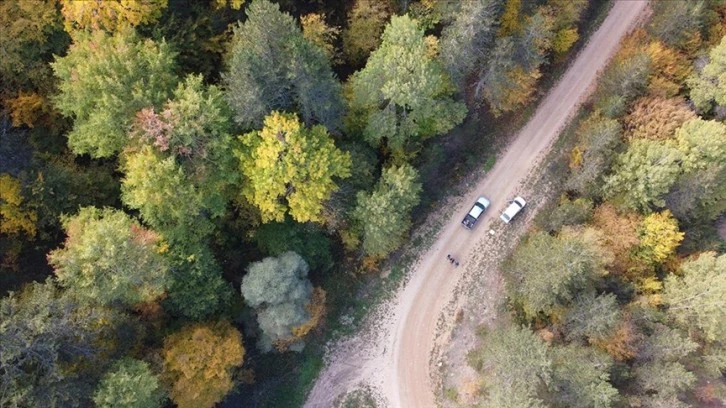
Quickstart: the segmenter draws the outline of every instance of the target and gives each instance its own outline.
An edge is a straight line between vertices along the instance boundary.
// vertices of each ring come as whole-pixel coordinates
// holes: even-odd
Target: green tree
[[[262,130],[251,132],[239,137],[245,147],[237,152],[245,182],[242,188],[242,195],[259,209],[263,222],[275,221],[282,222],[287,211],[297,222],[322,221],[321,213],[324,203],[337,188],[334,178],[347,178],[350,174],[350,155],[337,149],[325,128],[319,125],[307,128],[299,122],[296,115],[274,112],[267,116]]]
[[[650,334],[641,342],[636,359],[639,361],[648,361],[675,362],[681,360],[698,349],[699,345],[688,337],[688,335],[677,329],[671,328],[663,324],[657,323],[650,329]]]
[[[578,296],[568,310],[564,322],[568,340],[589,339],[602,340],[611,336],[617,329],[622,319],[622,315],[618,304],[615,295],[611,294],[596,295],[590,292]]]
[[[619,155],[614,166],[614,174],[606,178],[605,190],[607,195],[621,202],[629,208],[647,211],[652,207],[663,207],[665,203],[663,197],[675,182],[681,171],[680,162],[684,155],[678,150],[670,145],[655,141],[642,139],[633,141],[626,152]]]
[[[676,132],[677,145],[679,150],[683,153],[682,165],[683,171],[687,172],[699,169],[704,169],[713,164],[722,165],[726,162],[726,125],[720,122],[712,120],[708,121],[697,118],[684,123]]]
[[[260,249],[270,256],[278,256],[288,251],[296,252],[306,261],[312,270],[327,271],[333,266],[333,259],[330,240],[326,235],[321,227],[312,223],[300,224],[287,217],[283,223],[274,222],[261,225],[255,233],[255,241]]]
[[[176,89],[172,98],[166,102],[162,111],[157,113],[153,107],[142,109],[137,115],[130,132],[135,148],[127,150],[126,177],[124,181],[124,199],[130,207],[140,209],[145,221],[165,232],[183,224],[204,223],[199,213],[204,212],[207,218],[216,218],[225,213],[227,203],[232,196],[239,181],[236,161],[233,151],[235,141],[231,134],[230,112],[220,90],[216,86],[204,87],[201,76],[191,76],[187,77]],[[159,176],[154,181],[146,178],[146,173],[155,173]],[[178,211],[186,207],[189,211],[184,214]],[[163,194],[168,194],[164,200],[158,197]],[[189,192],[187,196],[177,191]]]
[[[129,306],[144,302],[150,302],[161,296],[169,285],[169,265],[159,253],[159,236],[153,232],[145,229],[125,214],[117,210],[109,209],[100,210],[93,207],[85,207],[75,216],[65,219],[63,223],[67,236],[64,247],[51,252],[47,258],[54,269],[60,285],[73,288],[73,292],[85,300],[98,302],[102,304],[120,303]]]
[[[264,118],[273,110],[298,111],[307,125],[322,124],[330,131],[337,132],[343,113],[343,106],[339,83],[332,72],[329,59],[324,49],[306,39],[292,16],[279,10],[279,6],[267,0],[255,0],[246,7],[247,20],[234,29],[234,38],[228,62],[228,70],[223,76],[227,91],[227,98],[235,113],[234,119],[246,130],[262,126]]]
[[[481,342],[481,346],[470,353],[469,360],[477,370],[486,375],[486,381],[490,386],[488,399],[484,402],[484,407],[544,407],[543,401],[538,397],[538,390],[550,384],[552,379],[552,364],[547,352],[547,345],[527,328],[512,325],[507,327],[498,328],[484,335]]]
[[[245,351],[239,331],[226,321],[203,323],[186,326],[164,339],[163,353],[165,377],[171,382],[170,396],[179,408],[213,408],[234,387],[231,370],[242,365]]]
[[[418,181],[418,175],[415,169],[407,164],[399,167],[390,167],[384,170],[379,181],[371,193],[359,192],[357,196],[357,204],[353,212],[352,216],[359,229],[363,244],[363,250],[369,255],[379,258],[384,257],[396,249],[404,242],[411,224],[410,217],[411,210],[418,204],[421,185]]]
[[[682,276],[671,275],[665,280],[663,299],[664,303],[668,305],[668,313],[677,321],[686,326],[700,329],[709,341],[726,338],[726,255],[717,256],[714,252],[706,252],[701,254],[696,258],[682,263],[680,270]]]
[[[622,116],[626,111],[628,103],[643,93],[648,85],[648,79],[652,71],[650,56],[644,52],[625,57],[617,57],[613,64],[609,64],[602,77],[596,95],[596,106],[606,117],[615,118]]]
[[[648,396],[649,400],[654,401],[647,406],[689,407],[677,399],[677,395],[681,392],[689,390],[696,380],[694,374],[688,371],[683,364],[676,362],[662,362],[656,361],[644,364],[633,369],[633,374],[635,378],[635,385],[640,393]]]
[[[503,10],[503,0],[473,0],[462,3],[451,24],[443,29],[440,42],[441,56],[444,65],[454,81],[462,88],[466,85],[468,79],[473,76],[479,78],[477,89],[483,85],[481,78],[495,40],[499,16]]]
[[[654,4],[654,8],[653,17],[648,26],[648,31],[654,36],[673,46],[677,46],[685,50],[690,46],[696,48],[700,41],[699,33],[704,24],[708,9],[706,0],[695,0],[684,2],[659,2]]]
[[[68,135],[68,146],[77,154],[87,153],[96,158],[109,157],[120,151],[127,143],[126,130],[131,124],[137,111],[149,106],[159,106],[168,96],[176,79],[174,72],[174,55],[166,44],[138,38],[133,32],[123,31],[111,36],[99,31],[91,34],[79,33],[66,56],[57,58],[55,63],[51,64],[58,79],[60,92],[55,99],[55,105],[63,115],[75,118],[74,128]]]
[[[159,232],[171,243],[177,245],[197,242],[212,232],[213,226],[209,218],[210,212],[209,199],[214,200],[215,195],[207,195],[195,186],[173,156],[165,157],[150,146],[144,146],[138,151],[126,156],[122,168],[125,174],[121,187],[121,197],[124,203],[131,208],[138,209],[144,221],[155,228]]]
[[[391,14],[390,5],[383,1],[356,0],[353,6],[348,13],[347,19],[348,25],[344,30],[342,36],[344,57],[352,66],[360,66],[367,59],[370,52],[377,48],[381,41],[381,36],[385,28],[386,22]]]
[[[726,210],[726,126],[716,121],[707,121],[697,118],[683,124],[676,132],[676,139],[677,147],[683,153],[682,168],[684,173],[673,186],[665,199],[667,205],[680,220],[692,220],[700,218],[715,219]]]
[[[204,320],[214,316],[218,316],[227,309],[234,293],[232,286],[222,278],[222,271],[209,248],[202,244],[190,249],[182,250],[178,246],[172,247],[168,254],[172,266],[171,275],[172,280],[168,291],[168,295],[164,300],[163,305],[172,315],[198,321]]]
[[[466,114],[465,106],[451,98],[453,91],[450,81],[440,62],[428,54],[423,32],[409,16],[394,17],[384,31],[382,45],[372,53],[364,69],[355,73],[349,80],[350,92],[349,100],[351,109],[348,121],[351,132],[361,134],[364,140],[375,146],[382,145],[384,140],[395,158],[402,159],[417,151],[422,140],[447,132],[463,121]]]
[[[511,295],[522,307],[528,317],[533,318],[539,313],[549,314],[558,305],[566,303],[573,299],[575,293],[588,288],[596,277],[604,273],[603,266],[604,257],[596,240],[586,232],[562,232],[556,238],[540,231],[529,237],[519,248],[506,267],[508,272],[506,276],[508,289]]]
[[[103,377],[93,397],[94,402],[98,408],[156,408],[161,407],[165,397],[160,381],[152,371],[148,363],[130,358],[124,358],[116,363]]]
[[[257,320],[262,330],[262,335],[257,343],[258,348],[264,352],[270,351],[273,346],[289,345],[292,350],[300,351],[305,344],[299,339],[295,339],[294,329],[306,323],[312,317],[305,307],[310,304],[313,291],[313,287],[307,277],[309,268],[304,259],[294,252],[287,252],[277,257],[269,257],[249,265],[247,273],[243,279],[241,287],[241,292],[246,303],[257,312]]]
[[[665,204],[679,220],[690,222],[700,220],[714,220],[726,211],[726,166],[721,164],[712,164],[706,168],[695,170],[682,174],[665,197]]]
[[[593,212],[593,205],[592,201],[584,198],[578,198],[574,200],[563,198],[557,206],[547,217],[543,222],[543,227],[550,231],[558,231],[564,226],[569,226],[583,224],[589,220]]]
[[[550,387],[550,397],[554,406],[577,408],[587,408],[594,407],[603,408],[612,407],[618,400],[618,390],[610,384],[610,372],[613,362],[610,356],[596,349],[577,345],[568,345],[560,347],[555,347],[550,350],[552,362],[552,383]]]
[[[719,106],[726,106],[726,78],[723,77],[726,73],[726,37],[723,37],[720,44],[711,49],[709,53],[709,61],[700,71],[696,72],[688,78],[687,83],[690,88],[690,97],[694,104],[702,111],[709,111],[714,105]]]
[[[95,375],[90,369],[103,367],[103,359],[98,358],[105,350],[98,341],[101,337],[115,335],[110,332],[108,322],[120,323],[123,319],[106,310],[80,304],[68,294],[61,293],[50,279],[44,284],[32,282],[20,293],[11,293],[0,301],[0,406],[13,407],[88,406]]]
[[[578,130],[578,144],[577,148],[581,153],[581,162],[575,165],[571,163],[572,170],[566,183],[566,187],[579,193],[591,197],[599,196],[603,175],[610,166],[614,158],[614,153],[621,144],[621,127],[617,120],[604,117],[598,113],[594,113],[584,121]]]

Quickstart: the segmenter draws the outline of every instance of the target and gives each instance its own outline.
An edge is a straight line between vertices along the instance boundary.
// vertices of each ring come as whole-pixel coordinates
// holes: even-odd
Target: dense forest
[[[481,345],[469,354],[469,363],[482,373],[483,407],[716,407],[726,403],[726,239],[716,231],[717,221],[726,209],[726,133],[723,82],[726,65],[726,28],[723,2],[655,2],[649,23],[629,36],[605,72],[591,102],[581,112],[571,134],[573,146],[563,158],[560,198],[536,218],[536,226],[523,238],[504,266],[510,318],[496,327],[481,328]]]
[[[0,2],[0,103],[2,107],[0,147],[0,407],[209,407],[233,397],[235,406],[297,406],[321,364],[322,344],[335,322],[330,316],[362,296],[359,288],[408,240],[410,229],[445,192],[440,185],[460,178],[472,160],[484,163],[495,130],[513,122],[536,100],[545,75],[566,63],[602,0],[353,0],[349,1],[281,0],[10,0]],[[485,347],[472,353],[471,362],[485,373],[486,406],[672,407],[712,403],[725,398],[722,374],[726,366],[726,256],[714,222],[726,209],[726,48],[725,5],[715,0],[688,2],[657,2],[648,26],[632,35],[604,75],[594,101],[581,116],[560,201],[525,239],[505,267],[514,324],[483,333]]]

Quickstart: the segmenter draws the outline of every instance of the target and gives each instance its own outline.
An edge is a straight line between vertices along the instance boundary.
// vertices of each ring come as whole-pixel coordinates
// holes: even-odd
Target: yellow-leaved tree
[[[351,162],[349,153],[342,151],[336,147],[326,129],[321,124],[309,128],[302,125],[296,114],[287,114],[274,111],[264,119],[264,127],[258,131],[253,131],[239,137],[245,147],[236,152],[241,164],[241,170],[245,179],[241,194],[260,211],[262,222],[278,221],[282,222],[287,212],[298,222],[322,221],[323,204],[338,187],[334,178],[349,178]]]
[[[60,0],[62,7],[62,13],[65,19],[65,28],[70,34],[75,30],[104,30],[113,33],[122,27],[154,22],[160,17],[163,10],[167,7],[168,0]]]
[[[684,237],[684,233],[680,232],[678,226],[678,222],[673,216],[669,210],[658,213],[654,213],[644,218],[641,225],[640,238],[640,244],[636,252],[637,257],[647,262],[654,264],[662,263],[675,253],[676,249]]]
[[[242,365],[245,352],[240,333],[229,322],[221,321],[214,323],[200,323],[186,326],[164,340],[163,354],[165,379],[171,383],[170,396],[179,408],[211,408],[233,388],[232,369]]]
[[[35,236],[36,230],[37,214],[32,210],[24,208],[20,182],[15,178],[8,174],[0,174],[0,233],[7,234],[13,234],[24,233],[31,237]]]

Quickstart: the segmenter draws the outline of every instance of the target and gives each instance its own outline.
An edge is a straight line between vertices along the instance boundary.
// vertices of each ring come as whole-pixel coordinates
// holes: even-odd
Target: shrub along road
[[[328,360],[329,365],[322,371],[304,406],[314,408],[330,408],[337,398],[354,388],[363,385],[371,386],[385,407],[424,408],[436,407],[431,357],[436,341],[437,323],[442,312],[451,299],[461,274],[468,270],[467,260],[476,244],[483,240],[492,222],[499,222],[498,216],[512,198],[519,193],[518,188],[549,150],[561,131],[594,88],[598,73],[617,50],[621,40],[634,26],[647,9],[647,2],[636,0],[616,1],[607,17],[556,85],[541,103],[533,117],[512,141],[499,158],[495,166],[452,209],[447,223],[430,249],[423,255],[411,274],[410,279],[389,304],[383,306],[386,320],[375,319],[375,327],[334,346]],[[491,206],[473,231],[466,231],[460,224],[461,219],[481,194],[491,200]],[[446,258],[447,253],[463,261],[459,268],[453,270]]]

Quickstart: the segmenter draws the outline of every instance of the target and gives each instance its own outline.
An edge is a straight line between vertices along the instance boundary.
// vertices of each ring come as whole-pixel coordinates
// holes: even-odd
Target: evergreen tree
[[[255,0],[246,7],[247,20],[234,29],[234,37],[227,70],[223,77],[227,90],[227,99],[235,113],[234,120],[245,129],[257,128],[263,125],[263,120],[272,110],[297,111],[307,126],[321,124],[331,131],[337,133],[341,126],[340,120],[343,115],[343,106],[339,83],[332,73],[330,62],[325,50],[305,38],[300,28],[289,14],[281,12],[278,5],[266,0]]]

